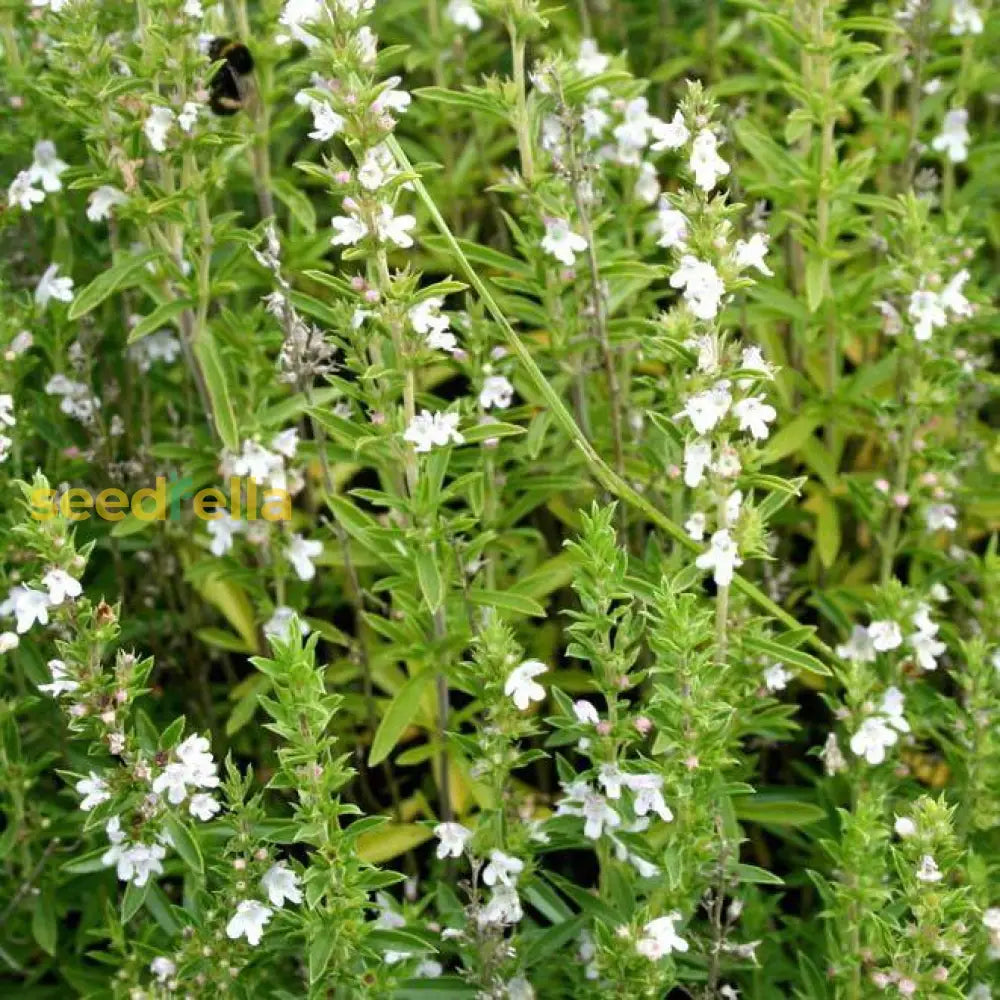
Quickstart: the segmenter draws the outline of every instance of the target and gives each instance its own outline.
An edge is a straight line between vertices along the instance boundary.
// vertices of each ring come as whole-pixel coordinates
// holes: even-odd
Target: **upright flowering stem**
[[[533,149],[531,127],[527,104],[526,79],[525,66],[526,40],[512,13],[508,18],[507,27],[512,48],[513,66],[513,78],[515,90],[516,108],[515,129],[517,134],[522,176],[530,188],[534,179]]]
[[[902,524],[904,509],[900,501],[907,493],[910,463],[917,423],[917,405],[906,398],[911,367],[905,347],[901,347],[899,361],[899,383],[902,395],[901,401],[904,411],[903,425],[900,434],[900,447],[891,494],[891,508],[887,531],[882,551],[880,581],[883,586],[891,580]]]

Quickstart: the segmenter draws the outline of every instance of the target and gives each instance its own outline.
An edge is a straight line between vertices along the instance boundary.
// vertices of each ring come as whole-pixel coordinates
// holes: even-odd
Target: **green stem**
[[[462,250],[437,207],[394,136],[389,135],[386,141],[400,168],[410,176],[416,192],[456,260],[461,270],[503,333],[509,347],[517,357],[525,373],[547,406],[556,422],[581,452],[596,479],[612,494],[639,511],[673,540],[680,548],[699,555],[704,550],[686,532],[628,484],[606,464],[587,439],[558,395],[549,384],[527,347],[515,331]],[[736,575],[732,586],[767,613],[792,629],[801,628],[800,623],[750,582]],[[833,651],[813,633],[805,641],[822,655],[833,658]]]
[[[513,22],[508,22],[508,28],[513,54],[513,76],[516,93],[516,116],[515,127],[517,135],[522,174],[526,183],[530,186],[533,181],[534,171],[530,120],[527,106],[525,68],[525,53],[526,43]]]

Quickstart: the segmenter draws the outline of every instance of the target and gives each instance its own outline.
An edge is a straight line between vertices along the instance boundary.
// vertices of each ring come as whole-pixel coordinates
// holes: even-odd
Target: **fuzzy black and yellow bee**
[[[243,42],[223,37],[216,37],[209,43],[208,54],[213,63],[222,62],[209,81],[209,106],[216,115],[232,115],[247,107],[253,91],[252,76],[255,61],[249,49]]]

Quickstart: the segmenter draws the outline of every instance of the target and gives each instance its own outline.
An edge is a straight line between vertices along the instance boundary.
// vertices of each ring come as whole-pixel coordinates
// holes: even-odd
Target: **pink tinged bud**
[[[259,861],[263,861],[267,859],[268,855],[266,849],[260,847],[255,853],[255,858]]]
[[[885,972],[876,972],[872,974],[872,981],[874,985],[883,990],[887,988],[891,981],[890,977]]]
[[[371,423],[376,426],[381,426],[385,424],[385,415],[380,411],[373,411],[370,416]]]
[[[880,478],[875,481],[874,486],[881,493],[885,494],[889,493],[890,485],[887,480]]]
[[[912,996],[916,993],[917,985],[913,980],[907,977],[903,977],[899,981],[897,985],[899,992],[902,996]]]
[[[938,478],[936,474],[932,472],[927,472],[921,478],[922,484],[928,486],[934,486],[938,483]]]
[[[639,716],[634,721],[634,727],[643,736],[647,735],[651,730],[653,725],[651,720],[647,717],[643,716]]]
[[[349,171],[342,170],[335,173],[334,178],[335,182],[342,185],[348,184],[351,180],[351,175]]]
[[[622,690],[626,690],[630,687],[630,683],[629,678],[625,675],[620,675],[616,680],[617,687]]]
[[[671,464],[667,469],[667,473],[670,479],[678,479],[681,474],[680,468],[676,465]]]
[[[483,444],[486,448],[490,449],[494,449],[498,447],[499,443],[499,438],[489,438],[484,440]]]
[[[900,509],[904,509],[909,505],[910,499],[908,495],[904,492],[900,492],[893,495],[893,502],[896,507]]]
[[[233,868],[238,871],[246,870],[246,863],[245,859],[241,858],[236,858],[233,862]]]
[[[939,966],[934,969],[932,975],[934,980],[939,983],[943,983],[947,981],[949,977],[949,972],[944,966]]]
[[[357,201],[352,197],[349,196],[344,198],[342,204],[345,209],[350,212],[357,211],[359,207]]]
[[[374,288],[369,288],[364,293],[364,298],[366,302],[373,304],[379,302],[380,294],[378,290]]]
[[[22,109],[24,106],[24,98],[18,95],[12,95],[9,100],[10,105],[13,109],[18,110]]]
[[[934,498],[939,500],[943,499],[947,496],[947,492],[944,488],[938,487],[933,492]]]
[[[366,288],[367,284],[364,278],[358,275],[356,275],[351,278],[351,286],[353,290],[360,292]]]
[[[124,689],[120,689],[115,692],[115,697],[119,704],[125,704],[128,700],[128,691]]]
[[[693,771],[699,767],[699,758],[695,755],[690,755],[685,760],[685,765],[688,769]]]
[[[468,361],[469,357],[468,353],[464,349],[456,348],[452,353],[452,357],[456,362],[463,363]]]
[[[612,730],[611,724],[606,720],[602,720],[595,726],[597,733],[601,736],[609,736]]]

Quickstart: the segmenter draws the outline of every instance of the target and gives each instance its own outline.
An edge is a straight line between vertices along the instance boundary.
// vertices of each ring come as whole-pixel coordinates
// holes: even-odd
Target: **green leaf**
[[[186,824],[177,819],[172,813],[166,813],[163,822],[165,831],[169,834],[174,848],[183,861],[194,871],[200,874],[204,874],[204,864],[201,852],[196,841],[190,832]]]
[[[193,302],[189,299],[174,299],[156,308],[153,312],[141,319],[130,332],[128,338],[128,345],[133,343],[169,324],[186,309],[193,308]]]
[[[87,314],[114,292],[137,284],[147,264],[160,260],[160,253],[152,252],[136,256],[130,255],[99,275],[75,296],[69,307],[67,315],[69,320],[76,320]]]
[[[56,954],[58,931],[53,895],[50,889],[46,888],[42,890],[36,898],[32,916],[31,928],[33,937],[43,951],[52,956]]]
[[[443,605],[445,594],[444,583],[439,570],[435,550],[433,546],[419,550],[416,554],[415,561],[420,588],[429,609],[433,614]]]
[[[527,429],[518,425],[496,421],[476,424],[461,432],[466,443],[477,443],[483,441],[525,434]]]
[[[775,826],[804,826],[826,819],[826,811],[816,804],[790,798],[779,794],[760,793],[753,796],[743,796],[735,797],[732,802],[737,818],[743,821]]]
[[[820,422],[820,418],[814,414],[802,414],[783,426],[779,431],[770,438],[766,447],[762,449],[761,460],[762,464],[771,464],[798,450],[813,433]]]
[[[813,502],[816,507],[817,520],[816,531],[816,542],[818,555],[822,564],[826,568],[830,568],[836,560],[841,544],[841,530],[839,512],[835,500],[825,492],[818,492],[814,495]]]
[[[331,958],[336,938],[332,929],[320,925],[317,935],[309,944],[308,959],[310,985],[314,985],[322,978]]]
[[[516,614],[544,617],[546,613],[544,607],[535,600],[522,594],[509,591],[502,592],[487,590],[471,590],[467,595],[468,601],[473,604],[491,607],[512,612]]]
[[[122,922],[127,924],[143,905],[146,897],[153,883],[151,877],[144,886],[138,887],[134,882],[129,882],[125,890],[122,901]]]
[[[271,182],[271,190],[286,207],[294,219],[299,222],[308,234],[316,233],[316,212],[309,197],[299,188],[290,183],[287,179],[279,178],[273,178]]]
[[[807,302],[810,313],[815,313],[824,300],[825,292],[825,272],[823,260],[817,257],[810,257],[806,265],[806,284]]]
[[[196,342],[194,349],[211,400],[215,425],[220,437],[227,448],[234,452],[239,451],[240,441],[238,426],[224,368],[214,339],[207,333]]]
[[[812,655],[771,640],[748,636],[743,639],[743,646],[745,650],[763,655],[814,674],[821,676],[830,676],[832,672],[825,664]]]
[[[410,678],[395,695],[378,726],[369,754],[369,766],[374,766],[386,759],[416,715],[419,709],[422,695],[435,676],[435,670],[426,668]]]

